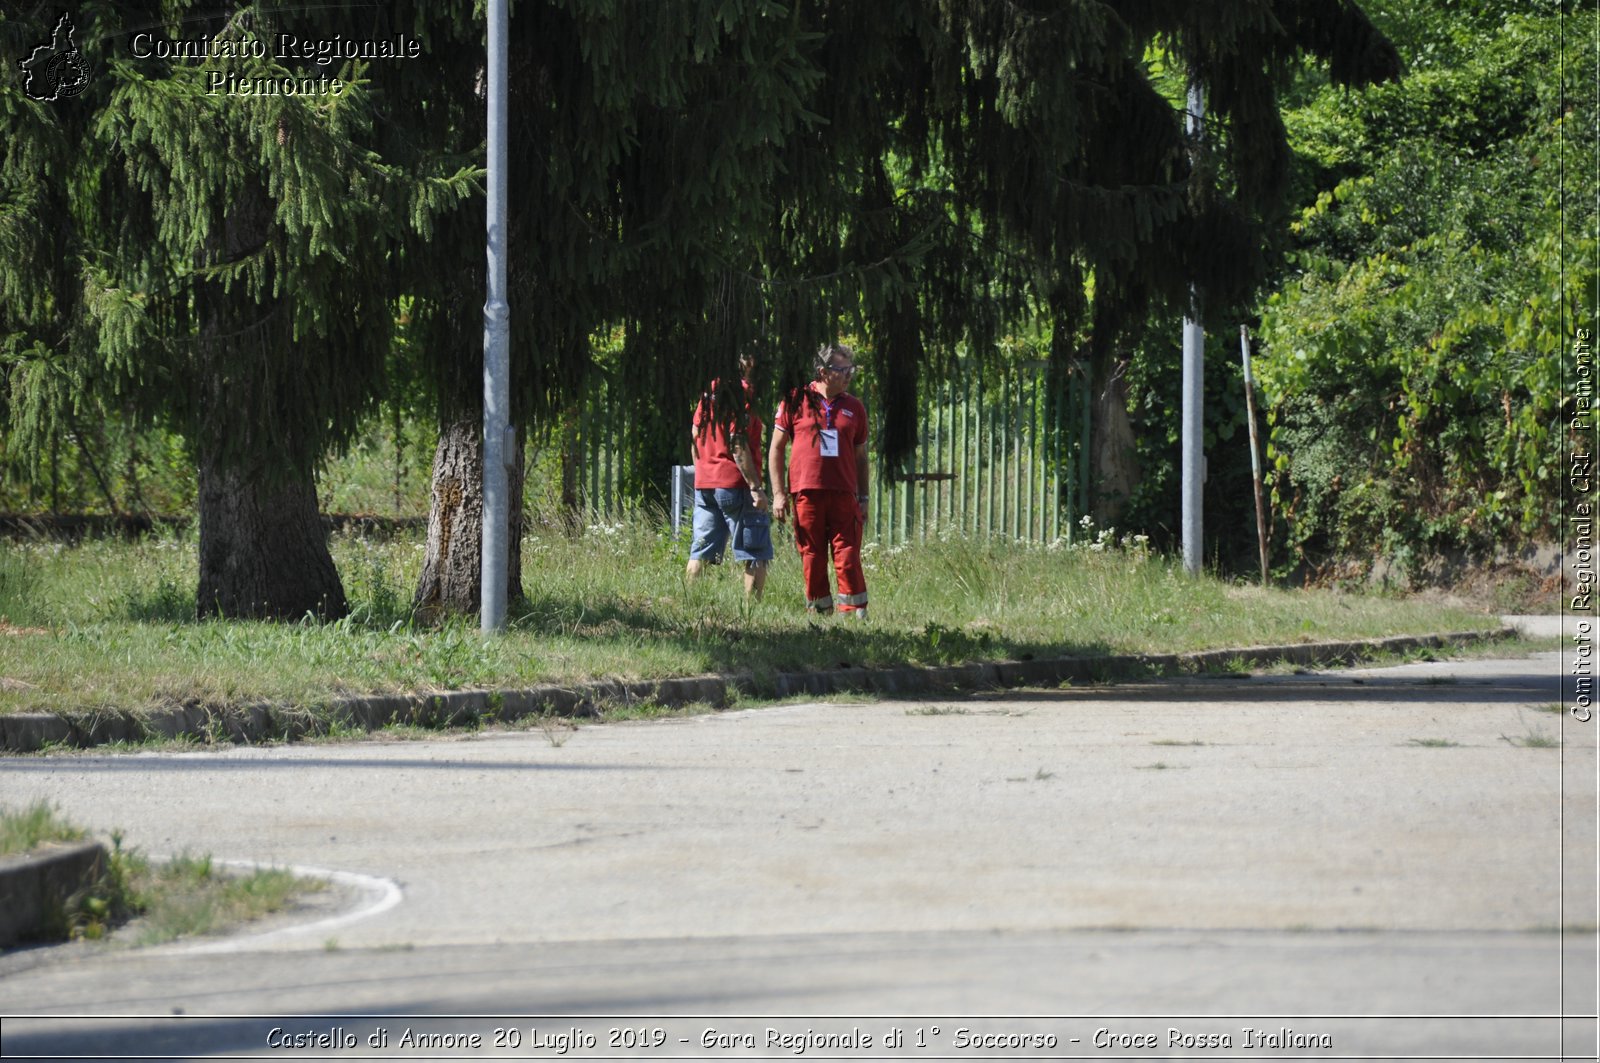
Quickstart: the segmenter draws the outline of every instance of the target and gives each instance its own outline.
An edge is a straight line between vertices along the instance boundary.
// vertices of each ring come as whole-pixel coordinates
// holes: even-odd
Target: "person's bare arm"
[[[771,441],[768,451],[768,462],[769,484],[772,494],[772,511],[774,518],[780,521],[785,520],[789,504],[789,497],[787,489],[786,454],[788,432],[774,424]]]
[[[764,511],[769,505],[767,494],[761,487],[761,476],[757,461],[743,436],[735,436],[730,442],[729,449],[735,463],[752,493],[752,503],[757,510]]]

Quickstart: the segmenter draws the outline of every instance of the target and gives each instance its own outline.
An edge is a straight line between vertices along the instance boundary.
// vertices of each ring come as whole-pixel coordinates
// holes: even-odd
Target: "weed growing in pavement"
[[[1501,735],[1501,739],[1518,748],[1547,749],[1560,748],[1562,744],[1560,737],[1541,730],[1523,719],[1524,733],[1518,736]],[[1518,715],[1521,720],[1522,714],[1519,709]]]
[[[556,716],[549,713],[542,713],[533,718],[535,724],[553,748],[560,748],[577,732],[577,726],[570,718]]]
[[[341,712],[331,711],[326,714],[317,714],[301,740],[313,742],[329,742],[333,743],[363,739],[369,736],[370,731]]]
[[[1253,675],[1253,666],[1245,657],[1236,655],[1229,657],[1218,664],[1206,668],[1202,674],[1220,677],[1241,677]]]
[[[1527,748],[1544,749],[1559,748],[1562,743],[1558,738],[1543,734],[1530,731],[1520,736],[1509,736],[1502,734],[1501,739],[1518,748]]]
[[[637,721],[700,715],[715,711],[715,707],[699,702],[678,705],[664,704],[651,699],[602,706],[600,718],[607,722]]]

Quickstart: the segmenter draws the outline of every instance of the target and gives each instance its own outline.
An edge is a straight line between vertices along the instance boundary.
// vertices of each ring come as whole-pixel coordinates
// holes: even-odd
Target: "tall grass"
[[[863,552],[872,597],[869,622],[808,618],[803,610],[799,564],[787,529],[780,529],[765,602],[746,603],[734,564],[691,584],[684,582],[685,545],[644,514],[575,528],[554,521],[535,525],[523,542],[523,590],[504,637],[482,637],[473,617],[428,629],[413,622],[409,605],[425,549],[418,535],[383,541],[339,534],[331,543],[353,610],[332,624],[194,621],[195,545],[192,534],[123,542],[9,544],[0,555],[0,705],[0,711],[133,711],[176,703],[222,704],[263,699],[305,704],[351,692],[421,691],[743,671],[758,673],[893,663],[935,663],[1109,652],[1156,652],[1482,628],[1483,615],[1392,598],[1323,591],[1271,590],[1185,574],[1174,560],[1109,536],[1047,546],[941,538],[892,548],[869,542]]]

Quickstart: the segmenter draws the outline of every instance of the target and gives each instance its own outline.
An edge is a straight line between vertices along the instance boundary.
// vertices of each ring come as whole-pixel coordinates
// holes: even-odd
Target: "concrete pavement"
[[[1548,653],[1521,659],[1439,662],[1394,668],[765,708],[667,721],[388,742],[0,761],[0,785],[10,802],[41,799],[148,852],[183,851],[343,871],[353,907],[203,953],[194,945],[112,954],[72,946],[0,956],[5,1052],[82,1053],[116,1043],[171,1058],[249,1051],[261,1058],[324,1058],[308,1048],[269,1044],[275,1030],[359,1040],[326,1056],[388,1052],[405,1029],[480,1041],[515,1030],[521,1045],[452,1046],[460,1056],[790,1058],[810,1030],[812,1058],[1239,1058],[1594,1058],[1595,729],[1558,711],[1560,658]],[[610,1030],[661,1029],[662,1043],[609,1045]],[[894,1026],[927,1046],[884,1044]]]

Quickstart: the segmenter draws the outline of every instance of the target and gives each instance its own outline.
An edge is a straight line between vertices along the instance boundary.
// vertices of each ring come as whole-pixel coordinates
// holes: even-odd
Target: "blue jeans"
[[[734,489],[696,489],[693,516],[693,538],[689,558],[713,564],[720,563],[726,547],[731,538],[734,559],[746,563],[764,563],[771,560],[774,554],[770,531],[770,513],[755,509],[750,490],[742,488]]]

